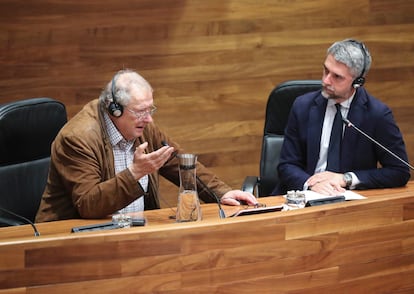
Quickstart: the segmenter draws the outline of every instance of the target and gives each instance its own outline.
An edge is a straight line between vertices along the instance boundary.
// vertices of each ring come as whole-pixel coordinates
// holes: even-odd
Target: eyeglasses
[[[143,120],[147,115],[153,116],[157,109],[155,106],[151,106],[151,107],[145,110],[139,111],[134,111],[128,108],[126,109],[130,112],[139,120]]]

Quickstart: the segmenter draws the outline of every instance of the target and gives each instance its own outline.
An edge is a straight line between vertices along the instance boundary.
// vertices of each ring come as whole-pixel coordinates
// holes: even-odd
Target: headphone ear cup
[[[364,85],[365,81],[365,78],[363,77],[359,77],[357,78],[353,81],[352,85],[354,88],[358,88]]]
[[[122,115],[123,111],[123,106],[120,104],[115,102],[111,102],[108,107],[108,111],[112,116],[116,117],[120,117]]]
[[[113,101],[108,105],[108,111],[112,116],[116,117],[120,117],[123,113],[123,106],[117,102],[115,91],[116,79],[117,75],[115,75],[112,80],[111,92],[112,98]]]

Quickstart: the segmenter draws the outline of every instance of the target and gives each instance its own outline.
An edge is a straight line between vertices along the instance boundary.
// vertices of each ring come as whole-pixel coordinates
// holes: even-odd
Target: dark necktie
[[[341,112],[341,106],[338,102],[337,104],[335,104],[337,110],[332,127],[331,135],[328,150],[327,162],[327,166],[326,170],[336,172],[340,172],[340,155],[343,127],[342,117]]]

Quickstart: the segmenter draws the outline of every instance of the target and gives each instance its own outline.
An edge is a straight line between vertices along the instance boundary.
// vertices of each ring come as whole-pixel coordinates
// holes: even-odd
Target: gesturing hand
[[[165,162],[169,159],[175,148],[168,146],[164,146],[157,150],[147,154],[144,152],[148,145],[148,142],[145,142],[140,145],[136,147],[132,164],[128,168],[136,180],[137,180],[146,175],[152,173],[156,171],[163,166]]]

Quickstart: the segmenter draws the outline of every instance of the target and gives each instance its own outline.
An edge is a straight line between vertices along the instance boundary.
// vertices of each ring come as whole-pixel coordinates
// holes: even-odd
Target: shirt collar
[[[346,100],[340,103],[340,104],[342,108],[349,109],[352,102],[355,96],[356,92],[355,90],[354,93]],[[336,104],[335,100],[334,99],[330,99],[324,98],[328,100],[328,106],[332,106]]]

